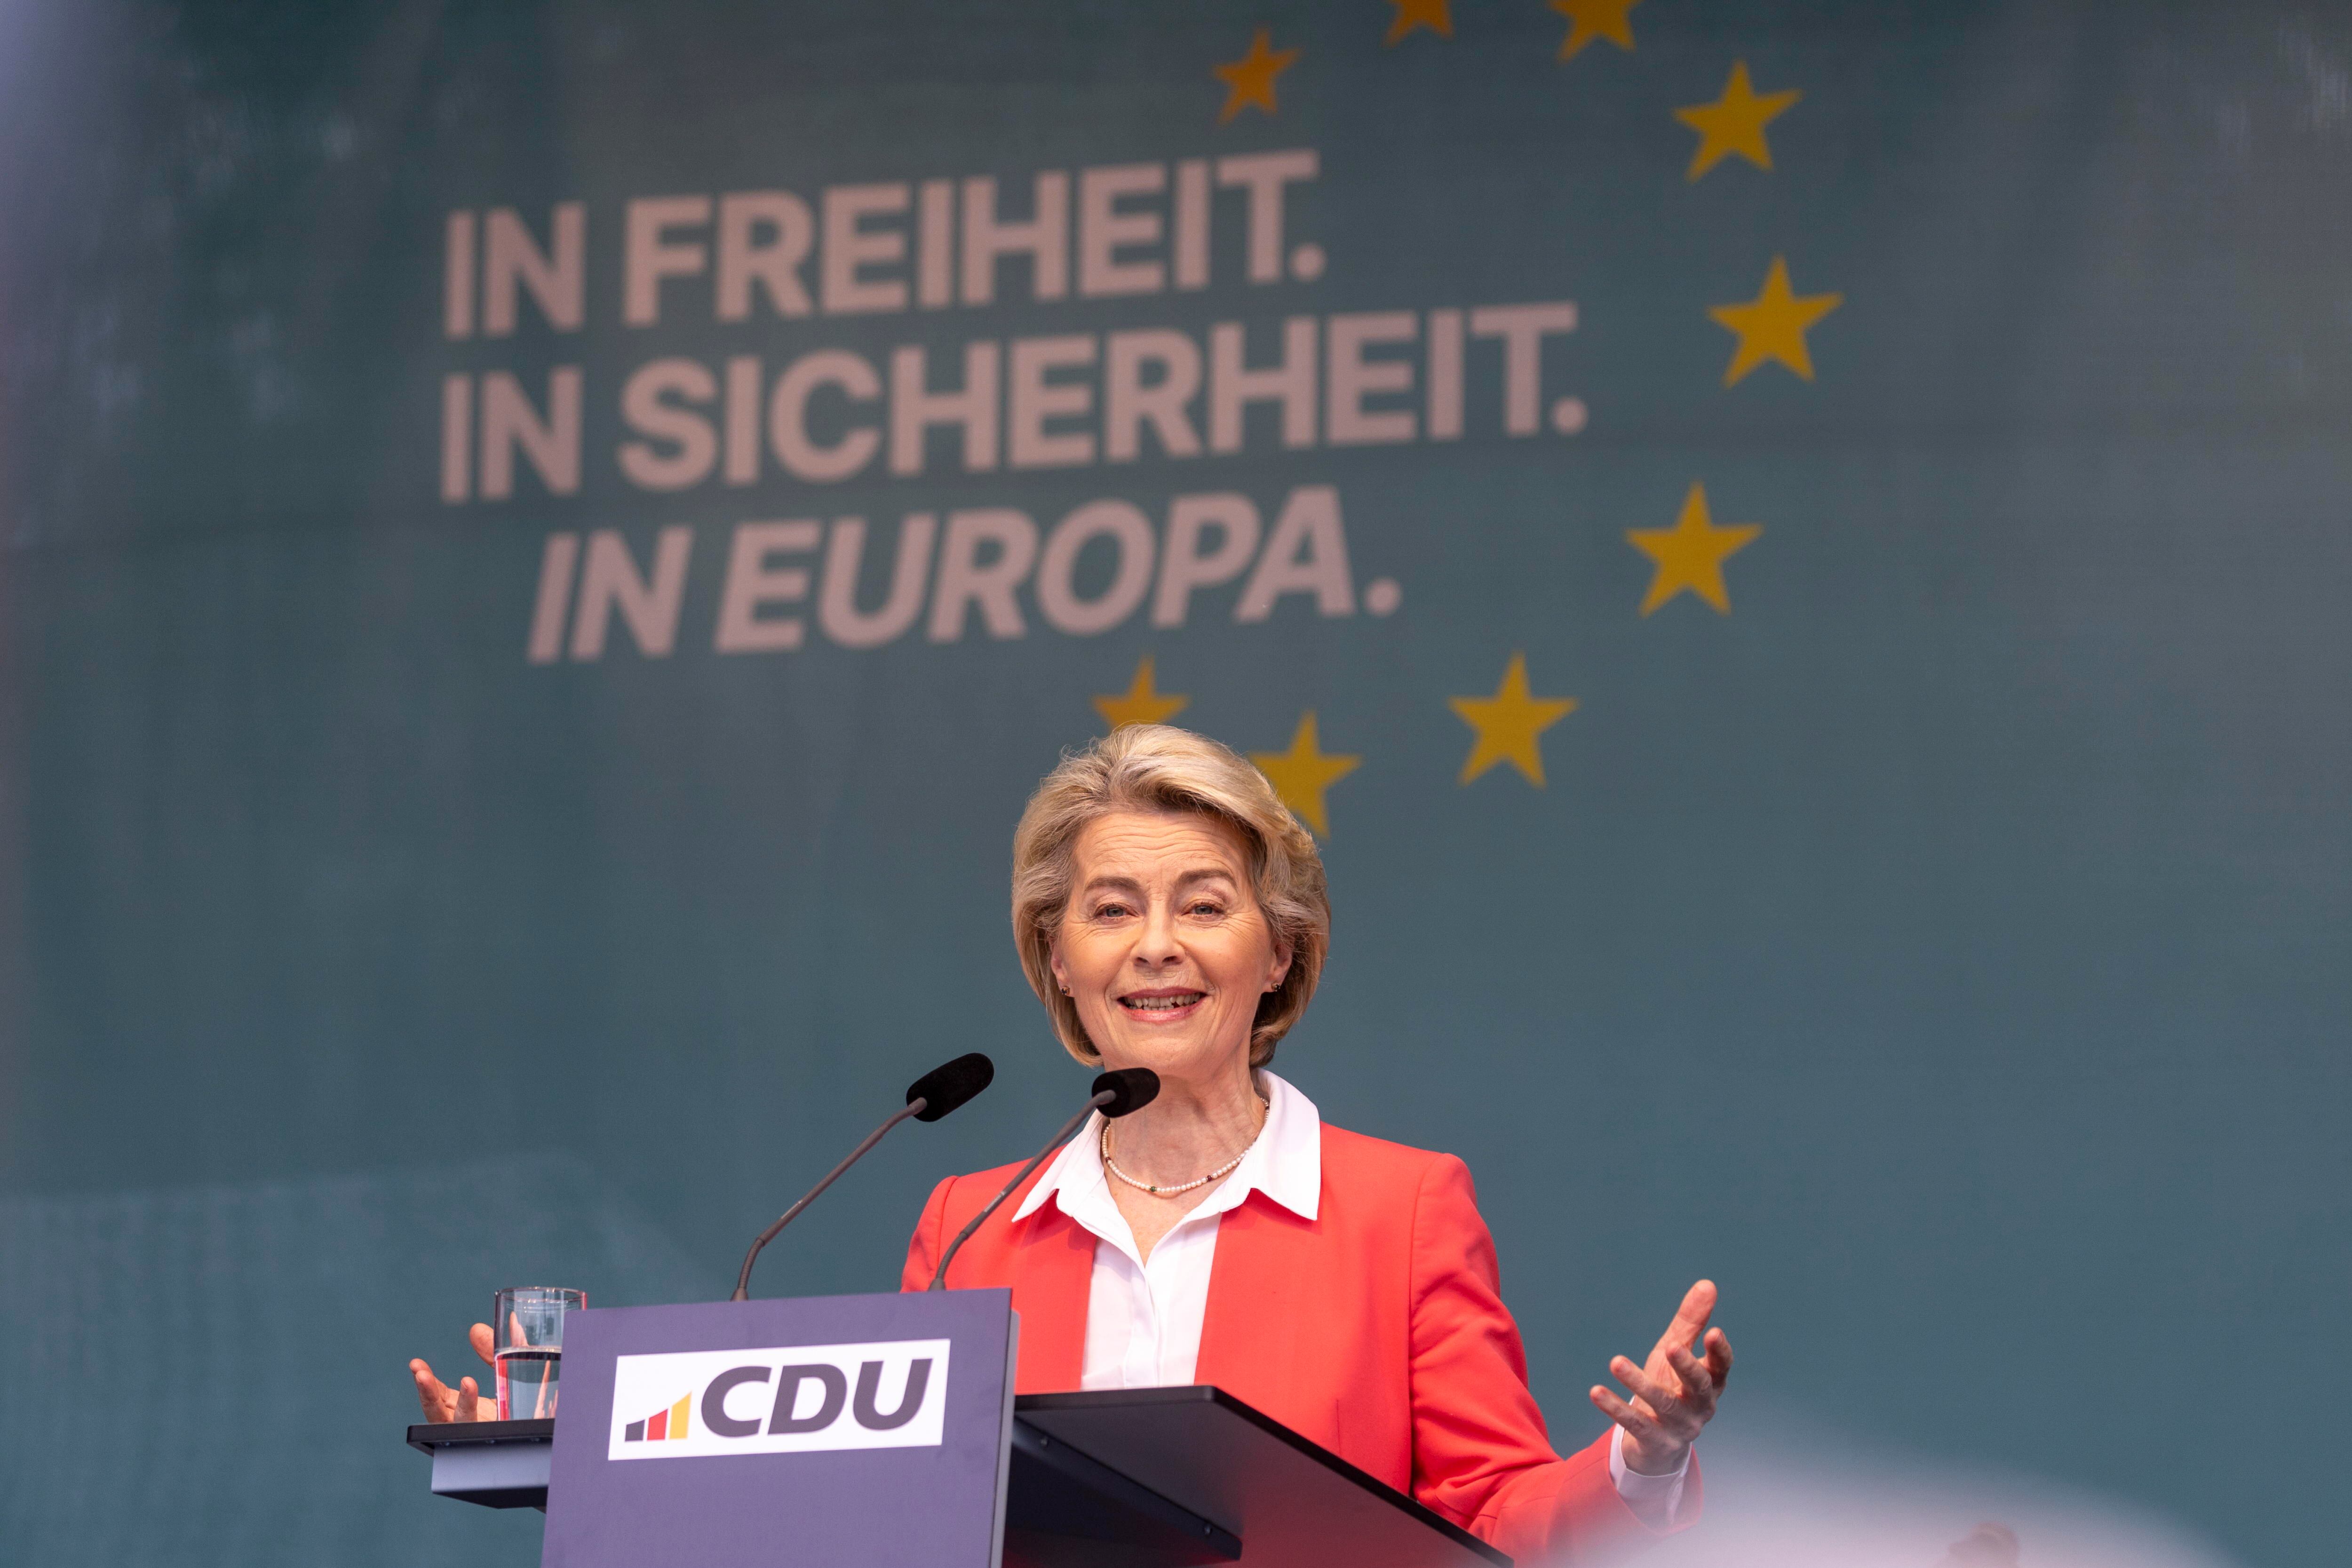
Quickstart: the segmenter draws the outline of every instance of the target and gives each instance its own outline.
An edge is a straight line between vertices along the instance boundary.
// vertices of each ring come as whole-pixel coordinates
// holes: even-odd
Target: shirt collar
[[[1311,1223],[1318,1216],[1320,1187],[1320,1124],[1318,1110],[1304,1094],[1270,1071],[1259,1069],[1255,1076],[1269,1107],[1265,1127],[1238,1166],[1194,1214],[1220,1214],[1240,1206],[1253,1191],[1264,1193],[1270,1200]],[[1049,1164],[1013,1216],[1015,1223],[1029,1216],[1051,1199],[1067,1215],[1098,1234],[1099,1209],[1110,1205],[1109,1178],[1101,1160],[1102,1119],[1097,1111]]]

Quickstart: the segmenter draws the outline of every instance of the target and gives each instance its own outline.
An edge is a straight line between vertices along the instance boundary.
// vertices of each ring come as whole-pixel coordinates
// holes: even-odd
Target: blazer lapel
[[[1295,1424],[1292,1373],[1297,1364],[1293,1342],[1301,1327],[1299,1256],[1290,1233],[1308,1224],[1255,1191],[1242,1205],[1221,1217],[1193,1382],[1218,1386],[1262,1411]]]
[[[1015,1392],[1023,1394],[1077,1391],[1081,1387],[1086,1325],[1096,1238],[1051,1202],[1021,1222],[1025,1232],[1017,1245],[1012,1305],[1021,1319]]]

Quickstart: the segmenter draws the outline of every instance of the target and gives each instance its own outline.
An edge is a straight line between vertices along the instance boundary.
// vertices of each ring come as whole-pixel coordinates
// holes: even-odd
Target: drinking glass
[[[543,1287],[513,1287],[498,1289],[494,1298],[494,1357],[498,1415],[500,1420],[551,1418],[556,1413],[563,1324],[566,1312],[586,1307],[586,1293],[580,1289]]]

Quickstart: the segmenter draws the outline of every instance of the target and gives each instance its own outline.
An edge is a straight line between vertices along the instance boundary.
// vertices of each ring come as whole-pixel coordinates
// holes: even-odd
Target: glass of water
[[[552,1418],[556,1414],[563,1325],[566,1312],[586,1307],[585,1291],[563,1288],[519,1287],[499,1289],[494,1296],[494,1352],[498,1415],[502,1420]]]

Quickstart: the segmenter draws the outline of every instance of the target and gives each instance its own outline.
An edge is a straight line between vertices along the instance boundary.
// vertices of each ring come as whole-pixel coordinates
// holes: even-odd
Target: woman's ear
[[[1048,966],[1055,984],[1065,994],[1070,993],[1058,940],[1048,945]]]
[[[1268,981],[1265,989],[1268,993],[1277,990],[1285,981],[1295,954],[1294,945],[1288,942],[1277,939],[1275,944],[1274,958],[1269,971]]]

